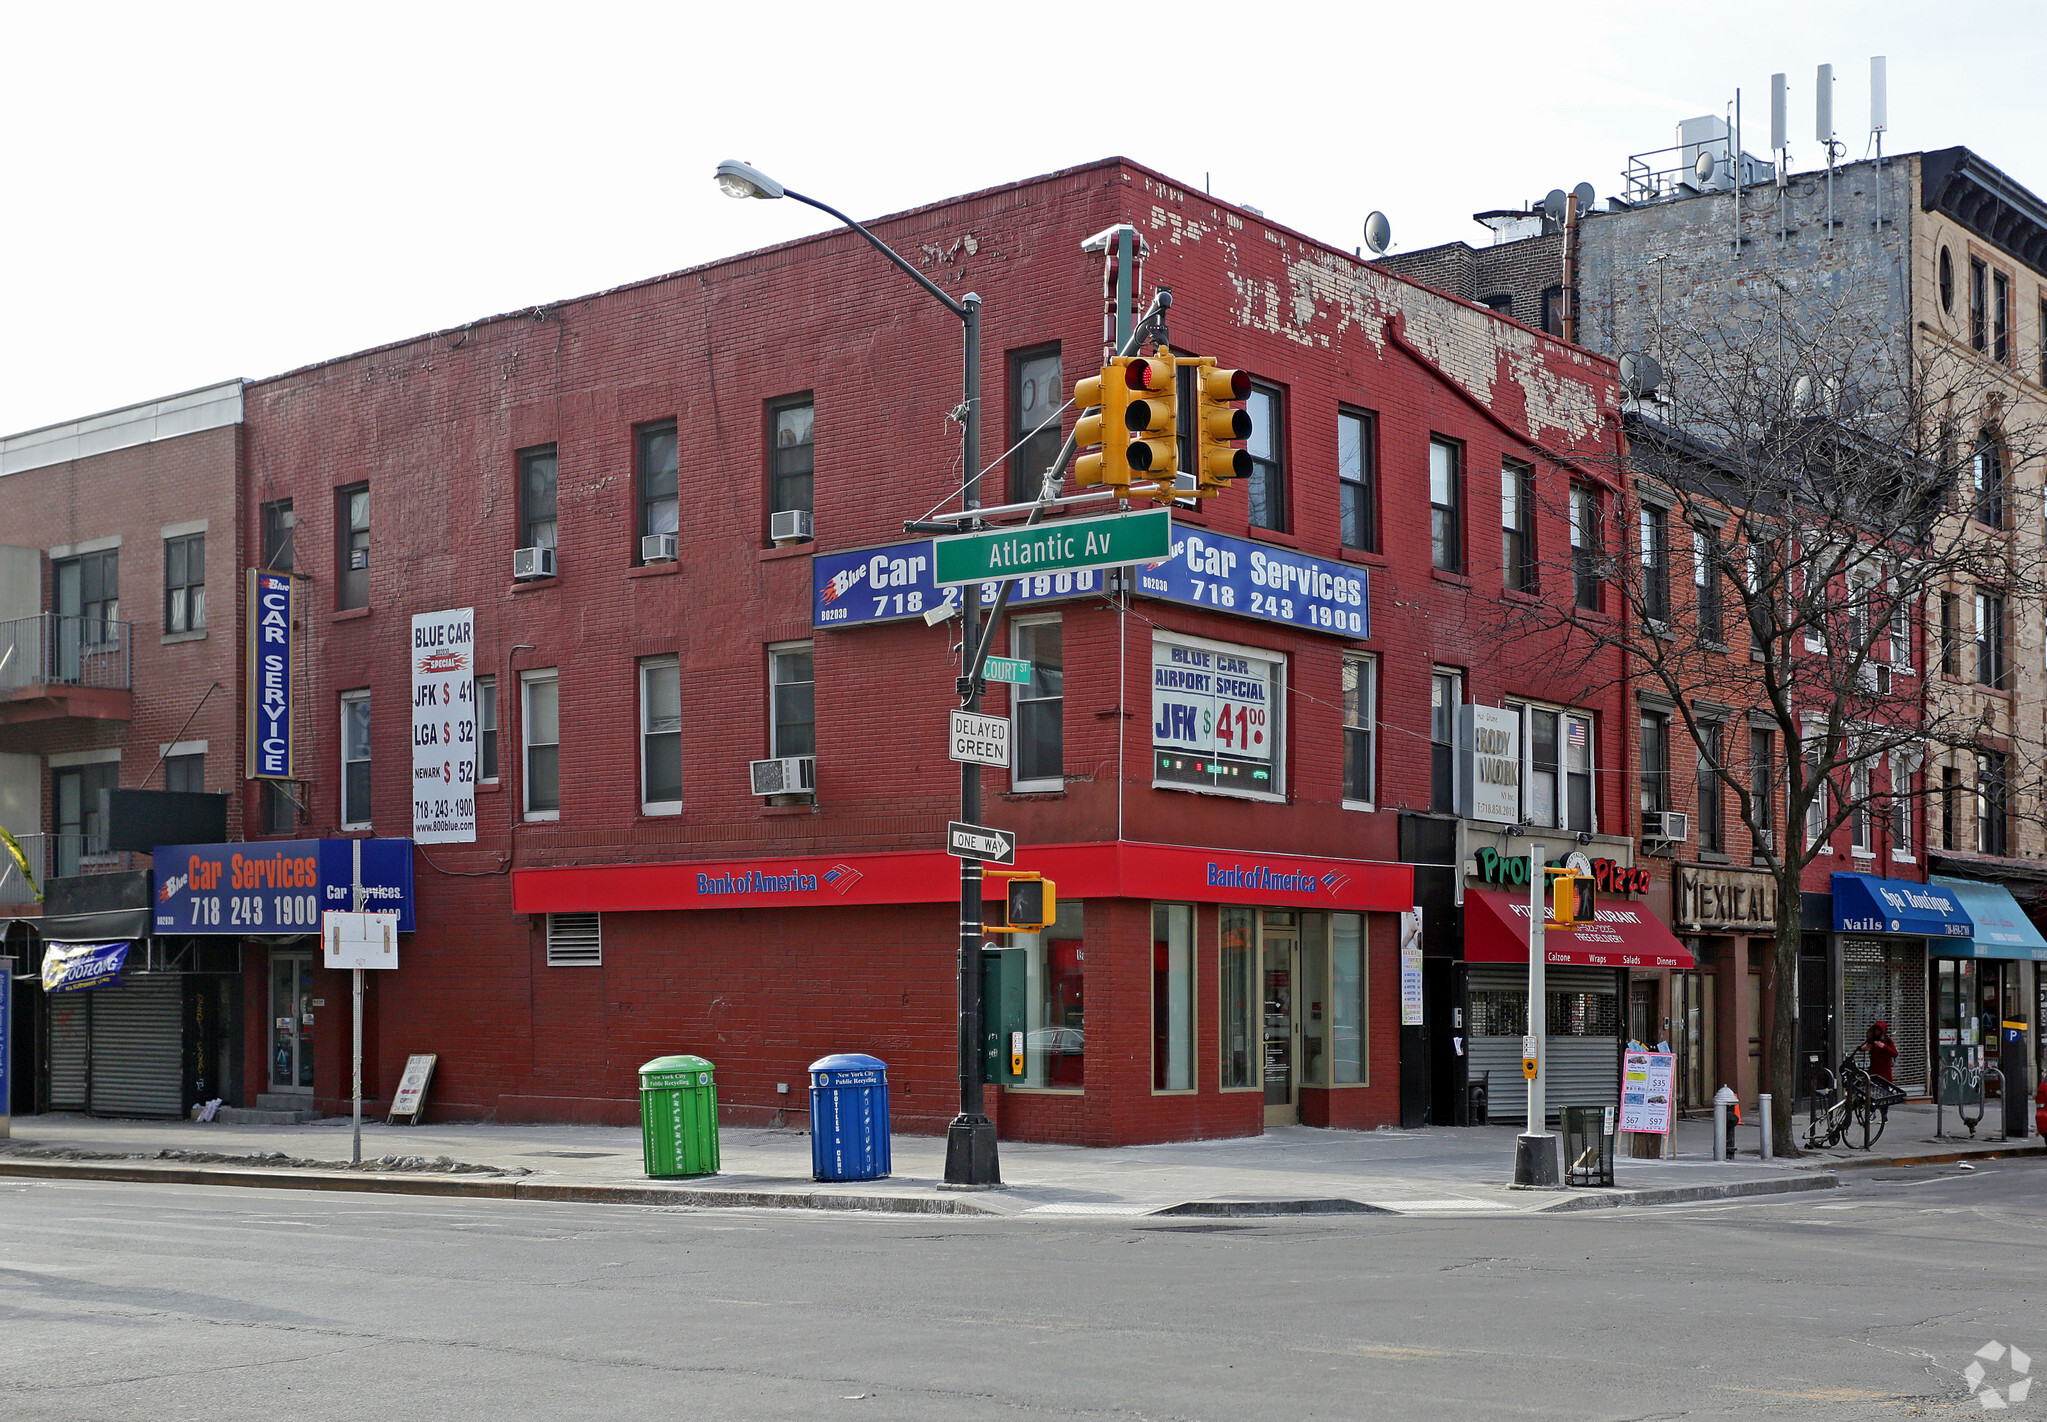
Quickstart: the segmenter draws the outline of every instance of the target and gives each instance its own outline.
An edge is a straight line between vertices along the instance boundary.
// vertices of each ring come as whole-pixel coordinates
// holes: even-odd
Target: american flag
[[[1567,723],[1568,727],[1568,743],[1572,750],[1583,751],[1586,746],[1586,728],[1584,722],[1576,720],[1572,720]]]

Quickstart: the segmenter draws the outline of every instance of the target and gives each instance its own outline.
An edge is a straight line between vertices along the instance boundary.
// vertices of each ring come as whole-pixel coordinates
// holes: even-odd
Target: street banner
[[[1400,914],[1400,987],[1401,1023],[1403,1027],[1424,1025],[1422,922],[1423,910],[1418,906]]]
[[[1668,1135],[1672,1127],[1675,1066],[1675,1054],[1630,1050],[1624,1054],[1620,1122],[1621,1131]]]
[[[296,779],[293,734],[294,706],[293,661],[294,585],[292,575],[251,569],[248,573],[248,598],[246,675],[247,731],[247,777],[258,779]]]
[[[413,839],[419,843],[473,843],[476,838],[475,778],[477,741],[474,672],[474,610],[470,608],[414,615],[411,628],[413,752],[412,767]]]
[[[42,987],[49,993],[86,991],[118,984],[131,945],[127,942],[96,944],[71,944],[46,942],[41,975]]]

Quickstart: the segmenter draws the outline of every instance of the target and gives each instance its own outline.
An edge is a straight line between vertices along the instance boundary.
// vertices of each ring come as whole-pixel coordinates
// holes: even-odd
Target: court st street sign
[[[984,660],[983,675],[985,680],[1027,686],[1031,680],[1031,662],[1026,659],[1015,659],[990,656]]]
[[[1161,508],[959,535],[934,540],[934,580],[938,586],[962,585],[995,578],[1096,568],[1162,559],[1170,555],[1172,530],[1170,510]]]

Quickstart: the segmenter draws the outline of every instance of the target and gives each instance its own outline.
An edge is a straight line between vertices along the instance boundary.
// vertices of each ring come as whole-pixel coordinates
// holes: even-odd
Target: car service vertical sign
[[[293,709],[293,642],[295,603],[294,581],[290,574],[253,569],[248,571],[248,614],[246,774],[252,779],[294,779]]]
[[[463,609],[414,615],[411,634],[414,840],[419,843],[473,843],[476,838],[475,789],[476,722],[474,672],[474,610]]]

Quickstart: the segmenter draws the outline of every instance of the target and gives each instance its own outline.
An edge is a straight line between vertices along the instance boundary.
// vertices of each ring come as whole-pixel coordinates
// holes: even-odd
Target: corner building
[[[713,1059],[729,1123],[802,1122],[807,1062],[832,1051],[869,1051],[889,1063],[898,1129],[938,1132],[954,1113],[958,862],[942,852],[959,780],[945,749],[959,622],[924,617],[962,594],[934,584],[930,541],[904,536],[904,521],[958,506],[959,323],[850,232],[835,231],[637,284],[367,351],[249,386],[247,538],[289,501],[301,589],[300,823],[261,822],[280,837],[405,837],[446,807],[415,803],[415,615],[474,609],[475,840],[418,845],[416,919],[398,971],[373,975],[367,1093],[387,1095],[409,1053],[438,1053],[429,1117],[631,1122],[639,1062],[683,1050]],[[1058,883],[1058,923],[989,955],[991,1109],[1003,1137],[1105,1144],[1258,1133],[1272,1123],[1367,1128],[1428,1108],[1432,1020],[1403,1026],[1402,995],[1422,1006],[1420,964],[1402,976],[1402,916],[1417,902],[1411,846],[1457,840],[1447,785],[1456,722],[1431,697],[1573,707],[1589,740],[1585,813],[1622,824],[1617,672],[1502,647],[1495,610],[1515,538],[1564,540],[1566,529],[1502,524],[1502,489],[1597,475],[1571,461],[1618,438],[1612,364],[1115,158],[877,220],[872,229],[949,292],[983,297],[984,504],[1032,493],[1077,413],[1037,430],[1103,361],[1104,262],[1083,240],[1126,222],[1143,238],[1140,297],[1170,286],[1172,346],[1251,372],[1254,476],[1199,510],[1175,509],[1172,554],[1157,564],[1022,578],[994,651],[1031,663],[1028,685],[990,687],[984,709],[1013,718],[1013,766],[983,773],[984,821],[1019,835],[1019,864]],[[251,980],[299,954],[319,999],[345,1003],[346,990],[293,945],[251,946]],[[313,1095],[337,1103],[348,1089],[339,1035],[323,1035]],[[1461,950],[1454,914],[1429,927],[1427,953],[1450,963]]]

